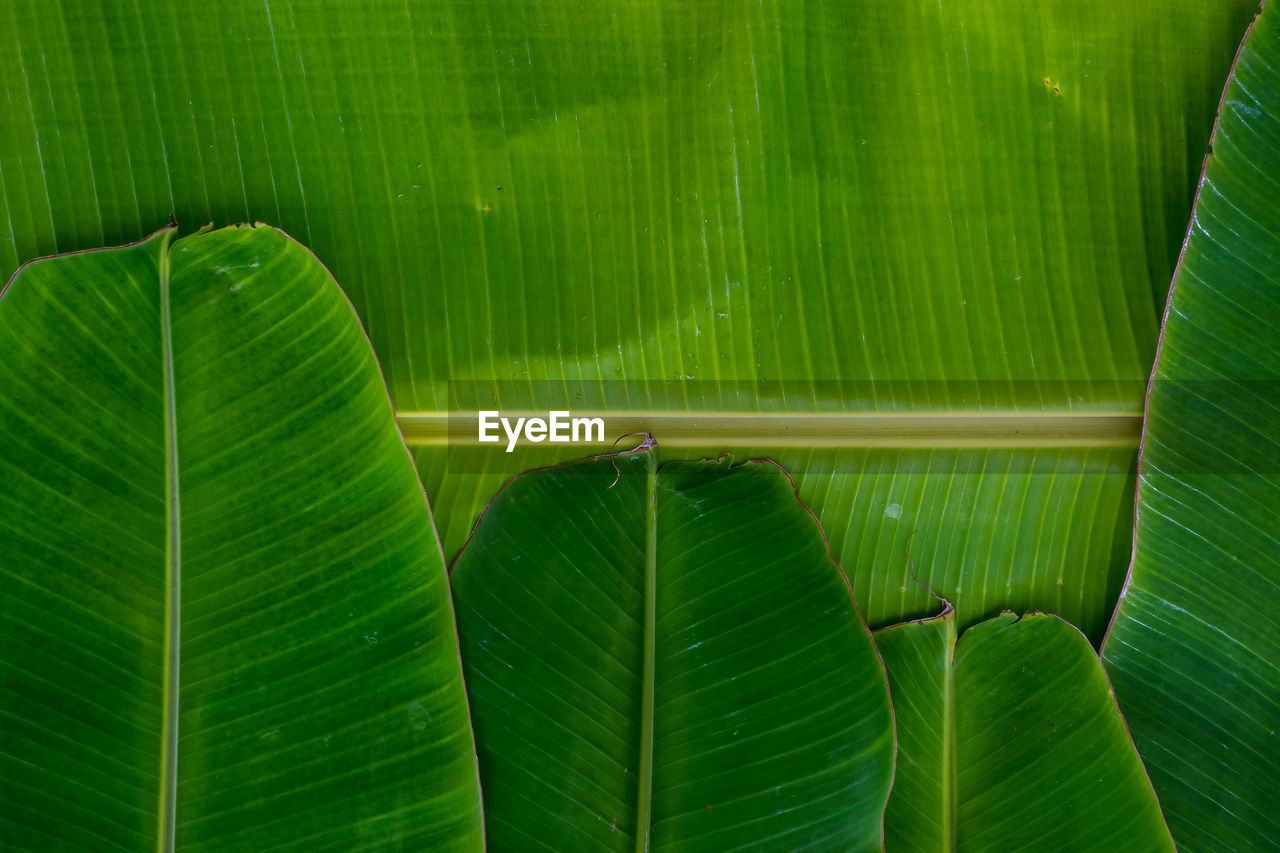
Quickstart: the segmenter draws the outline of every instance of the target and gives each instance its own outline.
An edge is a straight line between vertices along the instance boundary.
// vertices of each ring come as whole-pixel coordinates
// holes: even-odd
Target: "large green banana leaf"
[[[0,299],[0,774],[0,845],[9,850],[228,850],[479,849],[483,845],[478,782],[442,552],[367,340],[340,289],[308,251],[273,228],[243,227],[203,233],[172,242],[173,228],[131,246],[44,259],[22,269]]]
[[[907,536],[923,576],[973,620],[1004,607],[1058,609],[1097,638],[1121,576],[1136,425],[1163,301],[1220,85],[1256,0],[1045,0],[811,0],[425,3],[420,0],[212,0],[193,9],[159,0],[14,0],[0,6],[0,267],[40,254],[132,239],[174,215],[184,224],[262,219],[285,227],[312,247],[346,285],[370,332],[400,414],[432,418],[450,406],[449,381],[581,381],[588,388],[531,400],[540,408],[607,408],[643,414],[718,412],[918,413],[932,421],[926,437],[873,448],[853,419],[813,446],[770,447],[777,430],[699,434],[741,454],[762,446],[802,475],[802,495],[820,513],[837,553],[864,585],[866,614],[876,624],[930,611],[931,598],[908,579]],[[485,498],[518,466],[498,450],[455,468],[437,445],[416,450],[450,550],[458,548]],[[1003,417],[1014,410],[1059,420],[1059,444],[1030,443]],[[1101,413],[1122,421],[1098,444],[1080,416]],[[967,435],[955,417],[992,419]]]
[[[1139,480],[1136,536],[1130,580],[1102,651],[1119,699],[1181,849],[1189,851],[1272,850],[1280,844],[1280,624],[1276,616],[1280,603],[1280,10],[1271,2],[1251,31],[1228,82],[1185,248],[1171,293],[1161,347],[1149,393]]]
[[[894,787],[886,815],[886,851],[1064,851],[1172,851],[1173,844],[1151,786],[1093,649],[1079,631],[1054,616],[1005,614],[967,630],[957,643],[955,614],[949,606],[940,617],[878,630],[875,640],[887,667],[893,697],[899,749]]]
[[[522,474],[494,498],[451,572],[484,792],[487,835],[495,849],[598,850],[879,849],[894,761],[893,723],[884,668],[813,516],[799,503],[786,474],[771,463],[675,462],[657,467],[656,453],[642,449]]]

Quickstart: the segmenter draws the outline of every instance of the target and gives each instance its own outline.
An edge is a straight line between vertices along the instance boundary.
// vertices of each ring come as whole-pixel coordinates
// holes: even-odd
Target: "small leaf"
[[[1093,649],[1079,631],[1055,616],[1004,614],[965,631],[957,646],[954,614],[949,607],[940,617],[879,630],[875,637],[888,669],[898,729],[899,751],[895,784],[886,815],[886,849],[890,851],[1133,851],[1174,849],[1160,809]]]
[[[816,521],[798,501],[786,475],[773,463],[684,462],[657,467],[652,450],[529,472],[512,481],[491,503],[454,567],[452,579],[484,788],[487,830],[494,849],[526,849],[535,842],[558,849],[878,849],[893,763],[893,728],[884,671],[843,576],[833,563]]]

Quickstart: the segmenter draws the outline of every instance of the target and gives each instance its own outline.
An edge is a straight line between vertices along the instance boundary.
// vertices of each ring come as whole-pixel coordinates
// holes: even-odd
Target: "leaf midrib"
[[[654,723],[654,698],[656,651],[656,461],[653,453],[646,453],[647,488],[646,493],[646,531],[645,606],[644,623],[640,742],[636,839],[636,853],[648,853],[651,827]]]
[[[175,848],[176,822],[177,748],[180,620],[181,542],[175,392],[169,283],[170,265],[169,245],[174,232],[171,227],[162,234],[160,247],[159,272],[164,396],[166,535],[165,561],[166,569],[165,644],[162,739],[162,757],[157,848],[160,853],[168,853]]]
[[[943,769],[942,775],[943,853],[952,853],[957,847],[956,828],[956,805],[955,778],[956,774],[955,715],[955,699],[954,678],[957,635],[953,611],[944,615],[945,623],[945,659],[943,691],[942,751]]]
[[[1142,412],[1066,412],[962,411],[898,413],[859,412],[819,413],[624,411],[591,411],[584,413],[605,420],[606,432],[603,441],[593,443],[608,446],[618,434],[643,432],[660,436],[665,445],[683,447],[926,447],[930,448],[995,447],[1138,447],[1142,424]],[[408,444],[415,446],[471,445],[485,447],[477,441],[477,414],[465,411],[397,412],[396,420]],[[503,417],[548,417],[548,411],[519,410],[503,411]]]

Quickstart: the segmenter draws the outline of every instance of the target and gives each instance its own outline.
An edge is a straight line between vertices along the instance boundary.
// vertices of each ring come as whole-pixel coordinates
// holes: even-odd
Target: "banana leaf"
[[[187,229],[200,222],[269,221],[300,237],[339,276],[369,330],[403,424],[447,415],[452,401],[489,386],[498,405],[684,416],[684,429],[744,458],[762,447],[800,475],[802,496],[818,511],[874,625],[932,612],[932,599],[909,579],[906,537],[923,578],[954,601],[963,624],[1011,607],[1058,610],[1098,639],[1123,576],[1137,428],[1160,315],[1221,83],[1256,1],[966,0],[569,3],[281,0],[204,2],[197,13],[172,3],[14,0],[0,7],[0,269],[41,254],[129,241],[175,216]],[[472,465],[428,437],[414,449],[452,554],[490,493],[525,465],[496,452]],[[777,430],[695,430],[705,413],[849,416],[812,445],[774,446]],[[886,448],[867,439],[858,416],[916,413],[934,427]],[[1059,424],[1054,442],[1027,442],[1008,415],[1039,415]],[[1086,424],[1099,413],[1120,419],[1101,439]],[[515,393],[501,383],[545,383],[558,391]],[[952,426],[972,417],[988,421],[975,434]],[[697,448],[664,439],[674,458]]]
[[[1274,782],[1280,774],[1280,626],[1275,615],[1280,596],[1280,36],[1280,12],[1272,2],[1253,25],[1226,86],[1193,217],[1171,294],[1159,353],[1149,392],[1140,466],[1132,572],[1102,651],[1120,702],[1181,850],[1212,851],[1274,849],[1280,841],[1280,798]]]
[[[881,849],[883,810],[893,776],[894,732],[886,675],[865,623],[811,513],[798,502],[786,474],[773,463],[673,462],[660,466],[647,441],[639,450],[523,473],[493,498],[451,573],[479,758],[489,842],[497,849],[615,850]]]
[[[938,617],[879,630],[875,640],[884,658],[893,694],[899,749],[894,788],[886,814],[886,851],[1037,851],[1173,851],[1173,843],[1153,791],[1094,650],[1078,630],[1053,615],[1006,613],[957,635],[955,614],[949,606]]]
[[[61,256],[25,265],[0,296],[0,680],[0,840],[13,850],[221,850],[482,849],[478,778],[442,552],[367,339],[337,284],[307,250],[273,228],[243,227],[204,232],[175,241],[172,227],[131,246]]]

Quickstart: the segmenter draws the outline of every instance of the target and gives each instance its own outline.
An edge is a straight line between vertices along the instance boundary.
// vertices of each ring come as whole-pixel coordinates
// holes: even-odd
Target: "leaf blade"
[[[1228,80],[1178,272],[1174,278],[1160,350],[1149,393],[1139,476],[1137,524],[1131,573],[1102,651],[1122,705],[1167,811],[1175,837],[1184,849],[1234,850],[1269,847],[1280,834],[1271,779],[1279,771],[1274,731],[1280,714],[1267,691],[1280,650],[1269,611],[1279,575],[1276,494],[1280,439],[1274,392],[1280,366],[1275,340],[1280,321],[1274,295],[1280,276],[1275,262],[1280,214],[1271,166],[1279,161],[1280,41],[1274,7],[1267,5],[1255,21]]]
[[[20,274],[0,304],[6,376],[19,392],[4,401],[4,479],[14,503],[60,490],[83,491],[89,514],[112,513],[112,500],[142,519],[142,533],[88,528],[64,504],[12,517],[0,528],[5,554],[5,631],[87,623],[56,647],[18,646],[3,707],[6,733],[35,732],[44,738],[4,757],[9,779],[0,791],[6,840],[38,846],[54,832],[66,843],[193,850],[231,846],[316,848],[399,841],[475,849],[481,842],[479,795],[442,555],[366,338],[336,283],[305,249],[275,229],[243,227],[192,235],[164,249],[159,242],[43,261]],[[42,671],[78,642],[92,648],[101,634],[113,671],[136,672],[148,686],[133,693],[94,683],[95,693],[77,699],[38,688]],[[166,365],[161,288],[167,252],[172,318],[174,468],[181,501],[166,505]],[[137,405],[138,436],[114,446],[91,431],[113,423],[105,404],[120,414]],[[118,802],[107,768],[143,778],[128,809]],[[163,658],[172,626],[177,694],[167,701]],[[166,580],[165,545],[170,532],[182,549],[182,571]],[[122,586],[151,597],[138,609],[103,591]],[[33,452],[22,427],[62,450],[61,457]],[[91,473],[114,469],[124,474],[83,484],[65,459]],[[38,608],[22,609],[8,592],[42,590]],[[135,721],[123,734],[103,729],[94,720],[119,716]],[[79,606],[52,593],[68,587],[89,590]],[[145,477],[146,488],[132,501],[121,481]],[[51,819],[68,796],[81,807],[59,822]],[[136,361],[139,379],[129,384],[114,376]],[[49,436],[51,423],[64,424],[75,443]],[[174,758],[161,761],[162,741],[171,729]],[[134,626],[125,645],[109,624]],[[32,687],[44,706],[16,698]],[[180,531],[167,516],[180,505]]]
[[[892,728],[883,669],[810,515],[799,505],[786,478],[771,464],[670,463],[651,475],[651,450],[533,472],[516,479],[496,498],[453,568],[453,581],[486,795],[486,819],[495,846],[538,838],[553,845],[708,849],[824,843],[866,849],[878,847],[892,763]],[[654,605],[652,835],[637,825],[645,796],[636,770],[649,742],[643,732],[645,607]],[[649,555],[653,554],[656,599],[645,595]],[[656,499],[656,524],[646,530],[646,504],[651,490]],[[656,530],[655,551],[649,551],[648,529]]]
[[[969,629],[956,640],[953,611],[948,607],[940,617],[883,629],[876,636],[888,670],[895,701],[901,748],[898,775],[886,816],[887,850],[1172,850],[1173,843],[1152,789],[1095,653],[1079,631],[1057,617],[1031,613],[1020,618],[1008,613]]]
[[[1219,84],[1256,0],[942,4],[732,2],[691,12],[681,4],[650,2],[616,15],[608,7],[492,0],[462,7],[384,0],[342,6],[208,3],[199,20],[153,0],[116,15],[84,0],[65,0],[52,17],[34,0],[0,8],[0,75],[11,94],[0,139],[1,195],[13,239],[0,241],[0,266],[42,253],[121,240],[161,222],[268,220],[304,237],[346,284],[370,332],[400,411],[446,411],[450,386],[547,383],[563,390],[537,407],[748,411],[1113,411],[1136,415]],[[1101,546],[1083,556],[1062,543],[1094,532],[1011,545],[1001,535],[1016,526],[1017,507],[991,499],[972,506],[980,544],[970,549],[962,525],[939,538],[962,582],[955,606],[989,616],[1007,606],[1056,609],[1059,597],[1026,567],[1105,559],[1117,587],[1125,559]],[[892,560],[850,561],[866,541],[899,539],[899,525],[877,514],[849,532],[827,527],[845,564],[890,590],[912,585],[897,541]],[[448,473],[429,493],[455,548],[491,491]],[[929,613],[929,600],[889,601],[861,597],[875,625]],[[1093,589],[1073,619],[1097,639],[1110,607]],[[1049,594],[1012,598],[980,586],[988,568]],[[812,487],[813,506],[850,500],[862,483],[850,477]],[[1107,530],[1131,515],[1109,483]],[[1063,476],[1064,493],[1089,492],[1093,479]],[[1070,503],[1075,519],[1092,518],[1087,496]],[[521,404],[503,390],[502,408]]]

